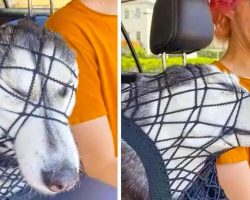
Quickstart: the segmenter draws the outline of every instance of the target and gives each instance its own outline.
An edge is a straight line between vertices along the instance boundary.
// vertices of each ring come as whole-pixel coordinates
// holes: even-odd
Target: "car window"
[[[28,6],[28,1],[26,0],[7,0],[10,8],[27,8]],[[34,8],[49,8],[49,2],[51,1],[47,0],[32,0],[33,9]],[[53,1],[54,3],[54,7],[56,8],[60,8],[65,5],[69,2],[71,1],[69,0],[55,0]]]
[[[5,8],[5,6],[3,0],[0,0],[0,8]]]
[[[150,50],[150,46],[149,41],[152,16],[155,0],[136,0],[132,1],[126,0],[122,4],[122,22],[127,32],[136,51],[138,56],[144,72],[160,72],[163,70],[162,65],[161,56],[157,56],[152,54]],[[187,55],[187,63],[201,63],[208,64],[220,58],[224,53],[225,47],[226,49],[226,44],[222,44],[215,40],[214,40],[209,47],[200,51]],[[125,41],[122,36],[122,71],[136,71],[136,66],[134,62],[131,54]],[[170,66],[178,64],[182,64],[182,55],[167,55],[166,58],[167,62],[167,66]]]
[[[131,52],[126,41],[125,40],[124,36],[122,35],[121,51],[122,55],[121,59],[122,67],[122,71],[136,72],[138,71],[136,65],[135,61],[132,56]],[[135,49],[136,47],[137,48],[135,43],[132,42],[132,43]],[[139,53],[138,49],[136,49],[136,53],[139,54]]]

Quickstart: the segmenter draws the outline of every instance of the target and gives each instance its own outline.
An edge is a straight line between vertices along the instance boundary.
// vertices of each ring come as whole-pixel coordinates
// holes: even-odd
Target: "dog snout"
[[[42,171],[42,176],[45,184],[51,192],[60,192],[68,190],[74,187],[79,177],[78,176],[77,170],[75,167],[74,169],[70,168],[63,168],[59,170],[57,170],[55,169],[47,171]]]

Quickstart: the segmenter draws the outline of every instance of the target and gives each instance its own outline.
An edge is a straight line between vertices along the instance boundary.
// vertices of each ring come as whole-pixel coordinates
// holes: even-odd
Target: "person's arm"
[[[249,200],[250,198],[250,174],[249,165],[247,161],[243,161],[238,163],[228,164],[217,165],[217,171],[219,182],[222,187],[223,188],[226,195],[230,200]]]
[[[96,119],[81,123],[77,125],[72,126],[72,130],[76,140],[78,146],[80,157],[86,171],[87,175],[100,180],[113,186],[117,186],[117,160],[114,153],[114,147],[112,139],[112,135],[110,129],[107,117],[103,116]]]

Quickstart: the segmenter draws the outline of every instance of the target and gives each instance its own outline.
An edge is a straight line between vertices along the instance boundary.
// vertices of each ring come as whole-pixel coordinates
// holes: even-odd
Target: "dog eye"
[[[28,97],[28,94],[26,92],[19,89],[16,89],[12,87],[11,89],[13,90],[20,95],[24,97]]]
[[[28,93],[24,91],[19,88],[18,89],[16,88],[12,85],[6,83],[7,86],[15,93],[23,97],[27,98],[28,97]]]
[[[234,85],[222,82],[218,83],[218,85],[220,85],[224,87],[226,89],[231,90],[229,91],[234,91],[235,89]]]
[[[0,85],[3,85],[4,88],[8,88],[8,90],[14,94],[17,94],[21,96],[26,98],[28,97],[28,93],[20,88],[15,87],[14,85],[7,81],[2,81],[0,78]]]
[[[65,97],[68,93],[69,89],[66,87],[65,87],[59,91],[59,95],[62,97]]]

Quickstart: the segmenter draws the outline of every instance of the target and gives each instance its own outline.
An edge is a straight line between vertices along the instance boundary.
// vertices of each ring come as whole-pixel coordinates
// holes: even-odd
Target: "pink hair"
[[[214,24],[218,24],[221,19],[222,18],[219,16],[223,16],[225,20],[224,21],[225,29],[223,30],[215,30],[215,37],[216,35],[218,39],[227,40],[231,35],[231,29],[230,25],[229,20],[225,15],[225,13],[226,13],[234,8],[238,0],[210,0],[209,3],[213,19]]]
[[[235,5],[237,0],[210,0],[210,4],[209,2],[211,10],[214,11],[216,10],[221,12],[226,11],[233,9]]]

